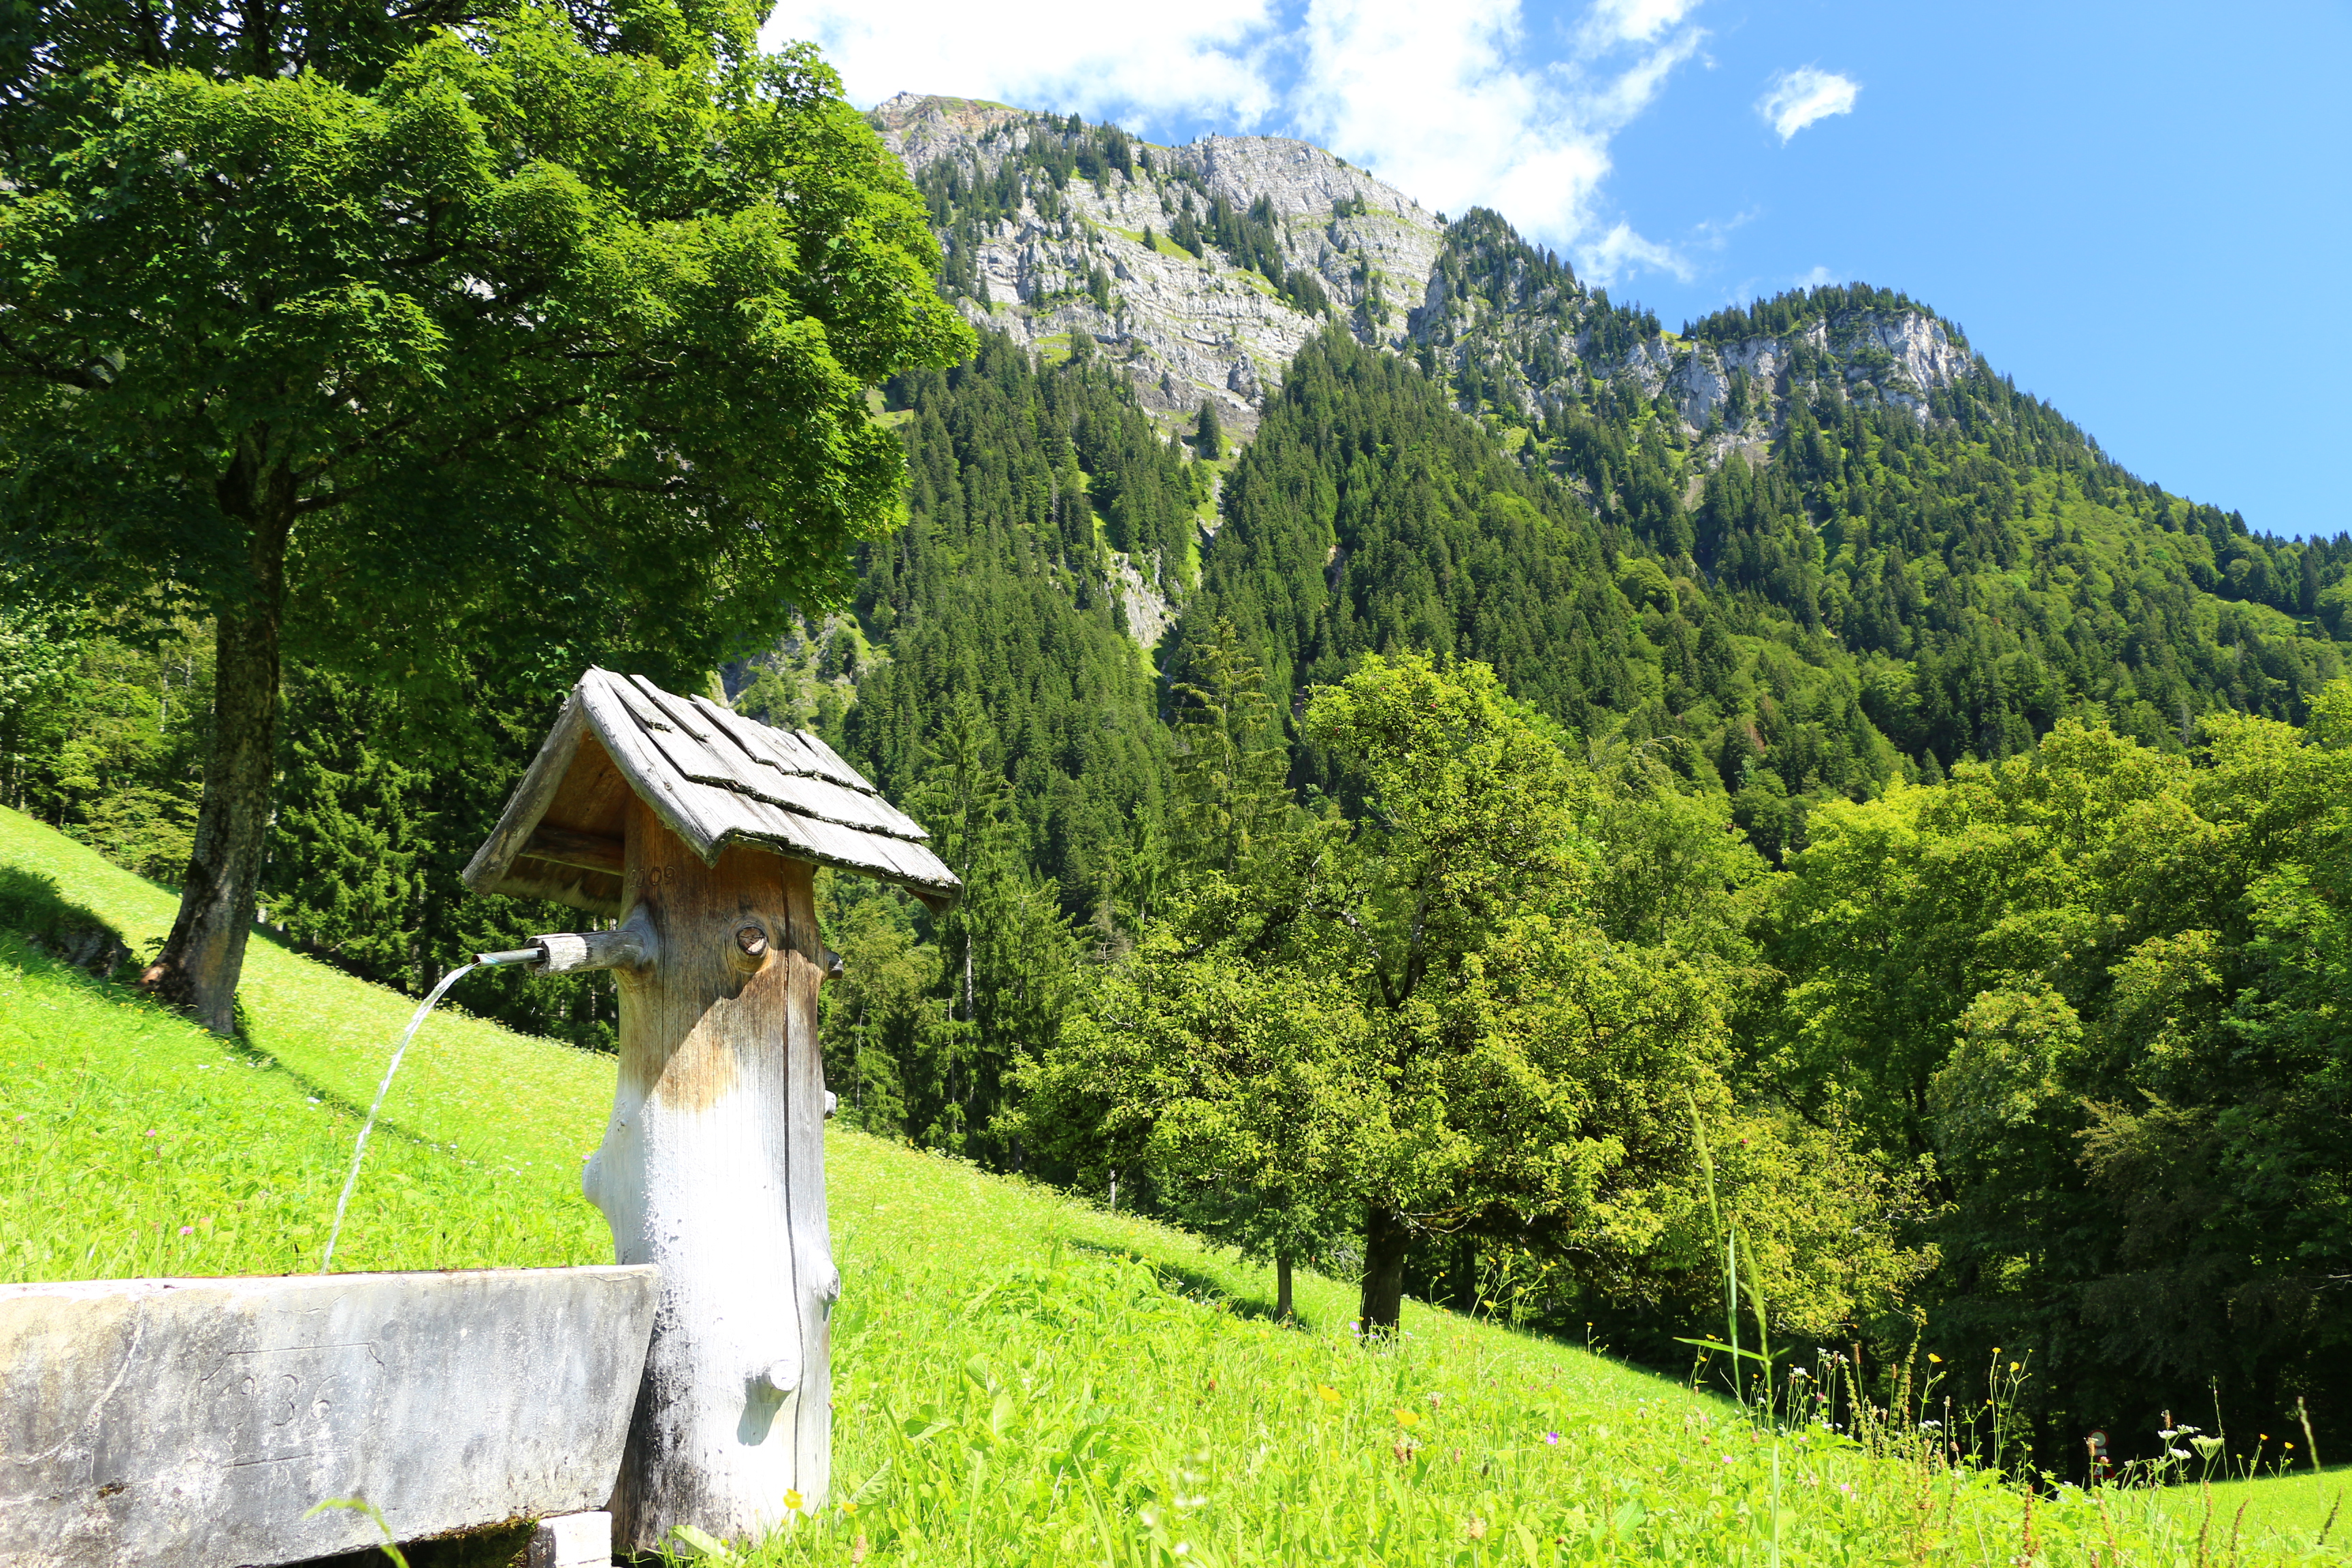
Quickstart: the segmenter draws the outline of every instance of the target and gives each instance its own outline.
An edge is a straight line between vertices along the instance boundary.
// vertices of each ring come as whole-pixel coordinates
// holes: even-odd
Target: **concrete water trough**
[[[613,1491],[643,1371],[659,1286],[653,1267],[619,1267],[73,1282],[0,1287],[0,1563],[14,1568],[130,1568],[145,1564],[261,1565],[289,1563],[380,1543],[383,1535],[364,1511],[309,1511],[322,1500],[363,1497],[380,1510],[395,1538],[408,1542],[484,1525],[604,1509]]]

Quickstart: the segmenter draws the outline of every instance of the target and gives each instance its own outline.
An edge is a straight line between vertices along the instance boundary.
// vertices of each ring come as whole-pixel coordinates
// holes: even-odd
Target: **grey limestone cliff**
[[[1226,426],[1244,440],[1305,339],[1336,320],[1364,342],[1416,356],[1430,374],[1451,380],[1464,410],[1528,424],[1604,397],[1653,407],[1713,458],[1737,447],[1759,456],[1782,419],[1790,381],[1836,374],[1851,396],[1926,414],[1928,395],[1969,368],[1974,357],[1940,321],[1921,309],[1850,310],[1813,320],[1783,336],[1685,337],[1583,285],[1559,258],[1524,241],[1495,213],[1475,211],[1455,223],[1318,146],[1280,138],[1210,136],[1179,148],[1131,142],[1117,130],[972,100],[901,94],[874,110],[872,120],[923,189],[950,258],[950,290],[971,319],[1041,353],[1097,352],[1123,362],[1145,406],[1174,420],[1214,398]],[[1189,249],[1171,237],[1186,218],[1202,225],[1215,205],[1265,218],[1272,253],[1244,259],[1212,241]],[[1294,271],[1315,280],[1324,308],[1283,285]]]
[[[924,188],[950,255],[963,247],[972,282],[958,297],[971,318],[1041,352],[1067,353],[1076,339],[1124,361],[1146,406],[1173,416],[1215,398],[1228,429],[1245,438],[1290,359],[1328,317],[1285,298],[1276,280],[1207,245],[1196,257],[1170,237],[1186,213],[1202,222],[1219,197],[1238,212],[1265,202],[1283,270],[1303,271],[1324,289],[1331,310],[1370,341],[1402,342],[1409,302],[1420,297],[1444,242],[1443,222],[1409,197],[1317,147],[1286,139],[1212,136],[1176,149],[1139,145],[1129,168],[1102,166],[1097,178],[1055,174],[1073,135],[1068,121],[972,100],[901,94],[873,111],[886,141]],[[992,201],[958,201],[961,191],[1004,193]]]

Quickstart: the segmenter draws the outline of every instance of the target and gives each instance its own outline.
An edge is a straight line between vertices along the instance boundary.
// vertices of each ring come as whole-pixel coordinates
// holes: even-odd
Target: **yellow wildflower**
[[[1325,1403],[1335,1404],[1339,1403],[1341,1395],[1333,1388],[1325,1384],[1317,1384],[1316,1393]]]
[[[1410,1428],[1417,1425],[1422,1418],[1420,1413],[1403,1408],[1396,1408],[1393,1413],[1400,1426],[1406,1428]]]
[[[783,1495],[783,1504],[789,1510],[799,1511],[803,1508],[805,1500],[802,1493],[795,1489],[787,1490]]]

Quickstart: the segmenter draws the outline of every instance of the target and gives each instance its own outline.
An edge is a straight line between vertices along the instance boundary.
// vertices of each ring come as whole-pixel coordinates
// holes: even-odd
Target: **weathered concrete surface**
[[[651,1267],[80,1282],[0,1287],[0,1563],[14,1568],[129,1568],[135,1564],[278,1564],[369,1545],[382,1537],[365,1513],[340,1510],[303,1519],[319,1500],[358,1495],[373,1501],[403,1541],[502,1520],[600,1510],[610,1497],[642,1371],[659,1285]]]
[[[542,1520],[528,1544],[526,1568],[611,1568],[613,1518],[608,1511],[595,1511]]]

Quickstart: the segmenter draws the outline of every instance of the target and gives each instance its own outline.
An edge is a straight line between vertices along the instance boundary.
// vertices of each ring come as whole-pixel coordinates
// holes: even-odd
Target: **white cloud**
[[[1590,281],[1605,286],[1635,270],[1645,268],[1664,271],[1686,283],[1695,278],[1696,270],[1687,258],[1672,247],[1644,238],[1621,220],[1594,240],[1578,248],[1579,269]]]
[[[1472,205],[1492,205],[1533,237],[1571,247],[1586,242],[1596,226],[1595,196],[1611,166],[1608,145],[1617,132],[1656,100],[1673,69],[1695,54],[1704,33],[1682,23],[1697,0],[1601,0],[1574,32],[1567,56],[1547,65],[1529,60],[1518,0],[1464,0],[1451,7],[1416,0],[1309,0],[1304,28],[1302,80],[1289,106],[1302,131],[1432,205],[1455,214]],[[1626,234],[1610,236],[1612,262],[1656,264],[1664,248]]]
[[[1667,29],[1679,24],[1696,7],[1699,0],[1597,0],[1582,28],[1585,38],[1619,43],[1650,42]]]
[[[1825,266],[1816,265],[1806,273],[1793,279],[1792,286],[1797,289],[1809,290],[1842,281],[1842,278]]]
[[[1569,251],[1601,282],[1642,267],[1689,274],[1675,250],[1604,219],[1598,200],[1616,134],[1656,102],[1676,68],[1696,56],[1706,33],[1688,20],[1702,0],[1593,0],[1582,14],[1533,39],[1519,0],[1190,0],[1173,6],[1043,0],[1012,12],[926,0],[884,6],[845,0],[782,0],[761,33],[768,46],[813,37],[842,75],[852,101],[870,105],[903,90],[970,96],[1116,120],[1145,133],[1191,125],[1291,132],[1318,142],[1432,207],[1457,214],[1476,204],[1495,207],[1529,237]]]
[[[1182,115],[1212,116],[1237,132],[1255,128],[1276,107],[1267,66],[1274,20],[1267,0],[1188,0],[1185,5],[1105,6],[1076,0],[1037,0],[1010,11],[940,0],[907,0],[887,5],[835,0],[782,0],[761,31],[765,46],[814,38],[841,75],[851,101],[868,106],[904,90],[992,99],[1025,107],[1108,117],[1147,132],[1154,120]]]
[[[1851,112],[1860,89],[1856,82],[1842,75],[1807,67],[1780,73],[1754,107],[1785,142],[1799,131],[1826,117]]]

